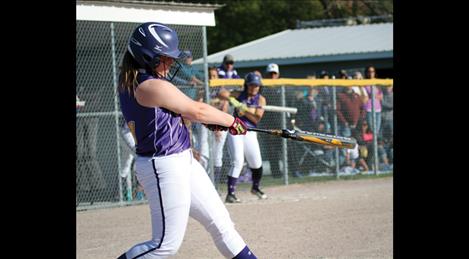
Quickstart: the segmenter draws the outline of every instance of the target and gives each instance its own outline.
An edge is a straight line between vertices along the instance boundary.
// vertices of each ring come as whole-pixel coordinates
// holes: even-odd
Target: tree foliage
[[[215,11],[216,27],[207,27],[208,53],[210,54],[242,44],[257,39],[288,29],[292,29],[296,28],[297,20],[310,20],[342,18],[360,16],[373,16],[378,15],[393,14],[393,0],[181,0],[176,2],[221,4],[225,5]]]

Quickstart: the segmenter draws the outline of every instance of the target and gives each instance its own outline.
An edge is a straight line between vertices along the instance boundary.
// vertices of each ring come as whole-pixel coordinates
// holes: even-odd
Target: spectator
[[[342,91],[338,93],[337,100],[337,114],[339,125],[339,135],[343,136],[348,137],[352,136],[352,131],[355,131],[357,125],[359,121],[359,119],[363,117],[363,113],[362,104],[360,98],[357,94],[353,92],[352,88],[346,87]]]
[[[196,158],[208,174],[209,170],[209,156],[208,133],[208,129],[202,123],[194,122],[190,124],[192,124],[192,130],[194,142],[193,143],[193,151]],[[204,89],[199,89],[195,101],[204,103]]]
[[[359,146],[360,158],[359,162],[361,171],[369,171],[369,165],[372,157],[368,154],[373,151],[372,144],[373,146],[373,133],[369,127],[368,123],[364,120],[359,131],[357,131],[356,136],[357,143]]]
[[[189,83],[190,84],[194,86],[198,85],[202,85],[205,83],[199,78],[203,78],[200,74],[200,72],[194,69],[192,65],[193,57],[191,51],[187,50],[185,52],[184,50],[185,57],[183,65],[181,67],[179,72]]]
[[[357,164],[360,158],[358,145],[356,145],[354,149],[348,149],[346,150],[345,161],[345,167],[341,170],[345,173],[351,174],[355,174],[360,172],[357,168]]]
[[[380,169],[385,171],[392,170],[392,167],[389,162],[387,151],[385,145],[385,144],[382,138],[378,137],[378,145],[377,149],[379,157],[379,167]]]
[[[392,169],[393,149],[393,87],[391,86],[385,88],[383,92],[382,111],[382,125],[380,135],[383,140],[383,150],[386,154],[389,162],[389,168]]]
[[[390,87],[386,87],[384,91],[383,90],[382,111],[381,117],[382,119],[382,125],[381,129],[380,134],[383,138],[385,142],[389,143],[393,137],[393,88],[391,85]]]
[[[330,170],[334,167],[335,163],[334,157],[334,153],[335,148],[330,146],[320,145],[313,145],[312,147],[314,156],[312,168],[309,172],[310,177],[316,173],[330,173]],[[314,132],[325,134],[331,134],[331,132],[327,130],[326,124],[324,120],[318,120],[316,124],[313,129]]]
[[[332,131],[332,124],[334,113],[333,109],[332,108],[332,88],[329,86],[319,87],[318,99],[324,119],[324,120],[326,124],[326,130],[328,131]],[[327,71],[324,70],[320,72],[320,79],[330,79],[329,74]]]
[[[376,121],[376,127],[373,127],[372,117],[371,92],[372,86],[365,86],[365,89],[369,97],[370,97],[368,101],[365,106],[366,114],[366,119],[368,123],[371,126],[371,130],[375,131],[375,128],[377,133],[378,135],[380,130],[381,124],[381,116],[382,104],[383,94],[382,90],[378,87],[374,87],[375,98],[374,102],[374,106],[376,117],[375,115]],[[366,68],[366,79],[374,79],[376,78],[376,74],[374,66],[370,66]]]
[[[267,76],[266,78],[274,79],[278,79],[280,76],[279,70],[279,66],[277,64],[273,63],[272,63],[268,65],[266,69]]]
[[[364,87],[355,86],[351,88],[353,89],[353,91],[359,95],[361,100],[363,104],[363,108],[366,108],[364,107],[368,101],[369,98],[367,93]],[[354,74],[353,79],[360,80],[364,79],[363,78],[363,76],[361,72],[357,71]]]
[[[216,184],[222,183],[222,178],[223,172],[222,174],[223,158],[223,150],[227,135],[227,131],[214,131],[215,141],[213,148],[214,160],[214,180]],[[222,111],[229,113],[233,112],[232,110],[230,111],[229,101],[216,97],[211,99],[211,105],[217,108]],[[210,67],[209,70],[209,76],[210,80],[214,79],[218,79],[217,67]],[[227,89],[221,88],[220,91],[226,90]]]
[[[272,177],[277,178],[282,177],[282,173],[280,170],[279,162],[283,160],[282,155],[282,151],[278,152],[264,152],[267,154],[266,159],[269,160]],[[264,122],[268,122],[269,127],[274,128],[282,128],[281,121],[282,120],[278,120],[280,114],[271,112],[266,112],[262,121]],[[280,74],[279,67],[276,63],[272,63],[267,65],[265,72],[266,76],[264,77],[267,79],[280,79]],[[276,87],[267,90],[274,94],[269,95],[269,105],[281,105],[281,99],[280,88]],[[261,147],[277,146],[281,147],[282,140],[279,138],[269,138]]]
[[[342,70],[339,71],[339,73],[338,78],[341,79],[349,79],[349,77],[347,71],[342,69]]]
[[[192,99],[196,99],[197,95],[197,88],[186,88],[189,86],[193,87],[200,86],[205,83],[198,78],[203,78],[198,71],[193,68],[192,63],[193,57],[191,51],[187,50],[183,51],[184,55],[184,61],[181,66],[178,72],[172,80],[172,83],[178,86],[182,86],[187,87],[181,90]]]
[[[133,197],[132,191],[134,184],[136,187],[136,200],[143,200],[144,197],[143,188],[138,182],[136,178],[132,173],[134,172],[135,155],[135,140],[132,131],[136,129],[131,130],[128,124],[124,122],[121,128],[121,135],[129,151],[122,150],[122,154],[126,155],[125,163],[120,176],[126,180],[126,195],[128,201],[132,201]],[[133,124],[131,124],[133,128]]]
[[[220,78],[218,76],[218,72],[216,67],[209,67],[209,71],[208,69],[209,74],[209,78],[210,80],[212,79],[216,79]]]
[[[237,72],[234,68],[234,59],[232,55],[229,54],[224,57],[223,62],[217,69],[218,71],[218,77],[221,78],[225,79],[236,78],[240,78],[240,77]]]

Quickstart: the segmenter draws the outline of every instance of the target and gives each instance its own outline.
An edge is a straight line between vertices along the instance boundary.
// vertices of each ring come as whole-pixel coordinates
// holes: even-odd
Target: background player
[[[228,191],[225,202],[230,203],[237,203],[241,201],[235,194],[236,184],[244,164],[244,157],[246,157],[247,162],[252,174],[252,183],[251,193],[256,195],[261,199],[265,199],[268,197],[260,190],[259,186],[262,175],[262,161],[259,144],[256,132],[250,131],[244,136],[227,136],[232,161],[232,165],[228,174]],[[244,88],[242,92],[234,92],[231,94],[228,90],[220,91],[220,97],[227,99],[232,95],[243,105],[237,107],[235,111],[235,116],[240,118],[248,127],[255,128],[264,115],[264,110],[260,107],[266,105],[266,98],[260,94],[262,85],[260,76],[253,72],[249,72],[245,77]]]
[[[214,131],[215,138],[214,139],[215,141],[213,146],[214,162],[214,173],[215,179],[214,179],[217,184],[222,182],[222,176],[223,154],[223,150],[227,135],[227,131]],[[229,112],[230,107],[228,100],[216,97],[211,99],[211,105],[225,112]],[[216,66],[209,68],[209,79],[219,79]],[[222,92],[225,88],[221,88]]]
[[[203,167],[192,157],[188,130],[184,123],[185,119],[216,126],[221,129],[229,130],[230,134],[246,134],[246,126],[242,121],[207,104],[192,100],[170,82],[170,70],[176,59],[181,57],[181,52],[178,48],[179,41],[176,31],[160,23],[144,23],[136,28],[132,34],[121,67],[119,96],[122,113],[135,139],[137,156],[135,164],[137,180],[142,184],[150,206],[152,223],[152,239],[136,245],[118,258],[165,258],[175,254],[182,243],[189,215],[201,223],[211,235],[219,251],[227,258],[247,259],[256,258],[235,229],[228,213]]]

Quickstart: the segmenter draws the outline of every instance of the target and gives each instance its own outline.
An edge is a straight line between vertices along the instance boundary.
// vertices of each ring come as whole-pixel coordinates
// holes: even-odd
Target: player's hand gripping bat
[[[295,140],[308,142],[323,145],[332,146],[340,148],[346,148],[353,149],[357,143],[356,139],[332,135],[296,130],[291,130],[285,129],[279,130],[251,128],[248,128],[248,131],[253,131],[260,132]]]

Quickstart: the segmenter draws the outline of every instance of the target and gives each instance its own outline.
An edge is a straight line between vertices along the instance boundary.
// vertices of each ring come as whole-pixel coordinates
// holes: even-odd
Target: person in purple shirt
[[[266,199],[267,195],[260,189],[260,181],[263,173],[262,164],[262,159],[259,144],[257,137],[257,132],[249,131],[246,135],[240,136],[231,135],[227,137],[228,145],[232,160],[232,164],[228,176],[228,191],[225,202],[230,203],[238,203],[242,201],[236,197],[235,192],[237,181],[243,168],[245,156],[252,175],[253,184],[252,182],[251,193],[255,195],[260,199]],[[260,94],[262,86],[261,77],[253,72],[251,72],[246,75],[244,82],[244,89],[241,93],[237,91],[232,93],[226,90],[220,91],[219,96],[227,100],[231,96],[237,99],[237,103],[242,104],[237,107],[234,114],[242,120],[247,125],[251,128],[255,128],[262,118],[264,114],[264,110],[262,107],[266,105],[266,98]]]
[[[232,55],[228,54],[224,57],[223,62],[217,69],[218,73],[218,77],[221,79],[229,79],[231,78],[236,79],[240,78],[240,77],[237,72],[234,68],[234,59]]]
[[[177,60],[183,56],[178,48],[179,41],[176,31],[166,25],[154,22],[148,22],[138,26],[131,35],[126,53],[123,58],[119,79],[119,96],[122,113],[135,140],[136,150],[135,170],[138,181],[142,185],[149,204],[152,223],[152,238],[148,241],[136,244],[117,259],[136,258],[166,258],[176,254],[183,240],[189,216],[200,222],[211,235],[216,246],[225,258],[247,259],[256,258],[236,230],[227,210],[205,171],[193,156],[190,146],[189,133],[184,120],[203,123],[211,130],[226,130],[233,135],[245,135],[248,129],[240,119],[204,103],[192,100],[171,83],[170,72],[173,66],[178,64]]]

